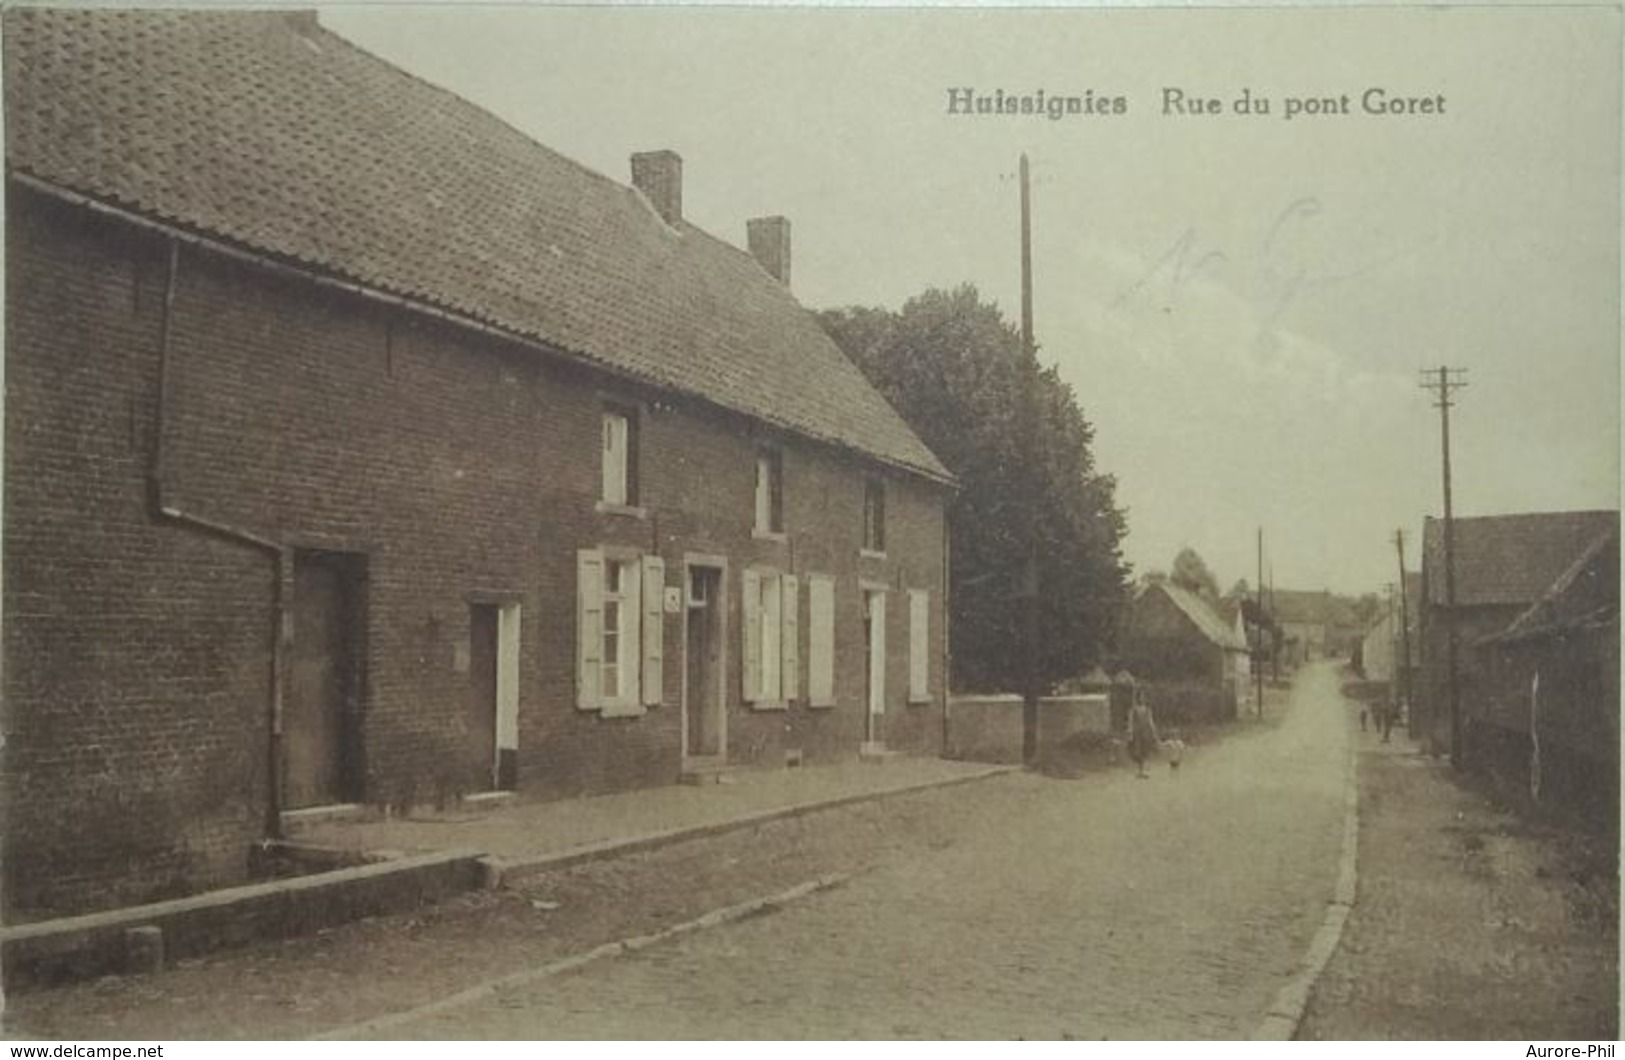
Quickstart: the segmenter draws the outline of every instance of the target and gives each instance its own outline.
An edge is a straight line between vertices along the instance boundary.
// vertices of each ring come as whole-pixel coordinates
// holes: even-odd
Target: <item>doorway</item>
[[[691,563],[686,565],[684,717],[685,758],[723,758],[725,753],[725,706],[723,673],[724,625],[723,569],[719,566]]]
[[[520,603],[470,603],[469,652],[469,691],[465,749],[467,765],[464,775],[470,792],[514,789],[517,779],[518,654],[519,648]]]
[[[472,604],[470,610],[469,695],[465,751],[468,756],[466,781],[471,791],[488,791],[496,787],[497,753],[497,693],[499,608],[491,604]]]
[[[361,695],[363,684],[362,632],[365,559],[355,554],[301,551],[295,555],[288,693],[284,709],[283,792],[286,807],[293,809],[358,801],[361,793]]]
[[[883,744],[884,734],[886,649],[886,595],[885,591],[865,589],[863,593],[864,642],[867,646],[866,659],[866,709],[865,744],[873,746]]]

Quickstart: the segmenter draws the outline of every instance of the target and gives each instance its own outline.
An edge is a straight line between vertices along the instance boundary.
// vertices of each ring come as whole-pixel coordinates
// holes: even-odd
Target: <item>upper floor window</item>
[[[767,450],[757,454],[754,505],[754,529],[760,533],[781,533],[783,529],[782,458],[778,450]]]
[[[630,506],[637,504],[636,457],[637,436],[635,416],[630,410],[619,408],[606,408],[602,416],[602,498],[605,503]]]
[[[865,479],[864,509],[863,550],[882,554],[886,548],[885,503],[885,483],[877,478]]]

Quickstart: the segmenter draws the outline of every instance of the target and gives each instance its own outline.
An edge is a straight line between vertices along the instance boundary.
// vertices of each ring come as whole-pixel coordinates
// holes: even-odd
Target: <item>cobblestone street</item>
[[[689,936],[390,1029],[407,1037],[1155,1037],[1233,1038],[1249,1034],[1317,928],[1334,883],[1347,759],[1347,723],[1331,668],[1319,667],[1302,677],[1286,719],[1276,728],[1245,730],[1190,757],[1177,775],[1161,765],[1147,781],[1124,769],[1074,783],[1019,777],[954,792],[965,819],[954,839],[918,856],[880,864],[838,889],[809,897],[776,913]]]
[[[1331,667],[1302,674],[1289,707],[1190,748],[1177,775],[1159,762],[1147,781],[1122,766],[1067,780],[1016,774],[827,811],[528,878],[520,890],[470,894],[411,915],[377,918],[284,943],[264,943],[183,963],[159,975],[116,977],[8,998],[8,1027],[25,1035],[110,1038],[260,1038],[342,1033],[407,1037],[1246,1037],[1304,953],[1331,896],[1337,869],[1348,755],[1348,720]],[[846,873],[847,882],[764,914],[709,929],[378,1029],[357,1024],[418,1009],[497,978],[524,973],[619,939],[643,935],[831,873]]]

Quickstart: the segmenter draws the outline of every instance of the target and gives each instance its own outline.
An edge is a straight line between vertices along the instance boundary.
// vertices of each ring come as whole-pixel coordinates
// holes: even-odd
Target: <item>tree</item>
[[[908,301],[900,311],[853,307],[820,314],[827,331],[959,480],[960,490],[949,503],[952,543],[950,634],[956,687],[968,690],[1014,690],[1022,687],[1019,590],[1025,559],[1030,495],[1041,498],[1036,520],[1042,649],[1039,667],[1044,685],[1083,672],[1106,656],[1127,591],[1120,542],[1126,530],[1123,513],[1115,506],[1115,479],[1096,470],[1092,453],[1093,432],[1072,391],[1052,368],[1038,372],[1038,461],[1028,459],[1027,389],[1032,369],[1017,331],[969,285],[950,291],[930,290]]]
[[[1217,602],[1219,595],[1217,579],[1200,556],[1194,549],[1187,547],[1180,551],[1174,560],[1170,572],[1170,579],[1173,583],[1202,596],[1210,602]]]

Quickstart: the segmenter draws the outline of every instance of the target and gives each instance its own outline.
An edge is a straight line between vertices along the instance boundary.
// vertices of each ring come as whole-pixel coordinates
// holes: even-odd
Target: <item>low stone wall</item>
[[[483,885],[485,875],[476,853],[436,853],[216,891],[180,899],[0,929],[0,959],[7,991],[112,973],[155,970],[166,962],[257,939],[288,937],[365,917],[400,911]]]
[[[1022,759],[1023,731],[1022,697],[1012,694],[950,697],[945,758],[1000,763],[1019,763]],[[1082,732],[1108,733],[1111,729],[1111,712],[1108,696],[1103,693],[1046,697],[1040,700],[1038,722],[1038,750],[1040,755]]]

